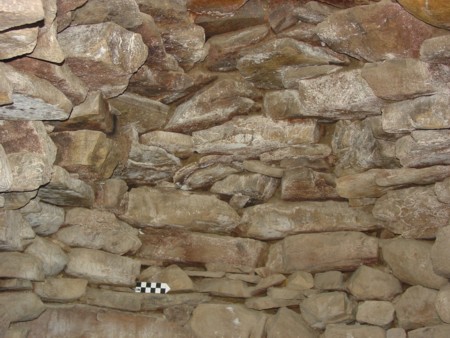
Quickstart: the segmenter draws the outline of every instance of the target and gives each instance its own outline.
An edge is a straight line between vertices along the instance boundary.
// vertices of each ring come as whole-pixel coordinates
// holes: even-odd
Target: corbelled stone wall
[[[321,1],[293,0],[1,0],[0,11],[0,337],[227,337],[311,337],[433,338],[450,336],[450,31],[450,8],[446,0],[325,0]],[[165,282],[172,288],[168,294],[142,294],[134,291],[135,282]]]

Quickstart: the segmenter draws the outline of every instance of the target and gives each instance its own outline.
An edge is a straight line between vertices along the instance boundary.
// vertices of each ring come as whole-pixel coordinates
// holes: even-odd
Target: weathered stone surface
[[[74,208],[66,211],[65,222],[65,226],[55,234],[56,238],[64,243],[73,247],[80,247],[103,250],[109,252],[120,255],[130,252],[136,252],[141,245],[138,235],[138,230],[133,228],[124,222],[119,221],[114,214],[106,211],[93,210],[82,208]]]
[[[24,252],[39,258],[42,262],[43,270],[46,276],[54,276],[60,273],[65,267],[68,261],[68,258],[66,254],[61,248],[60,246],[54,243],[50,240],[46,238],[36,237],[28,248]]]
[[[257,297],[249,298],[245,300],[245,306],[248,308],[258,310],[266,310],[286,307],[291,306],[298,306],[301,300],[297,299],[281,299],[273,298],[269,296],[262,297]]]
[[[279,285],[284,282],[286,279],[285,275],[279,274],[272,274],[272,275],[262,278],[251,290],[251,295],[254,296],[263,293],[269,288],[273,286]]]
[[[253,83],[259,88],[272,89],[280,89],[284,87],[282,75],[284,70],[301,67],[332,64],[344,64],[348,63],[348,58],[342,55],[336,53],[326,48],[313,46],[306,43],[289,38],[282,38],[269,41],[251,49],[251,50],[238,60],[236,67],[245,79]]]
[[[29,209],[30,203],[25,207],[20,210],[24,217],[30,224],[33,228],[33,231],[37,234],[43,236],[47,236],[56,232],[64,222],[65,213],[63,208],[52,205],[46,203],[38,202],[34,199],[33,201],[36,201],[37,210]]]
[[[66,305],[62,306],[48,306],[46,312],[37,319],[33,321],[22,323],[17,326],[29,328],[30,331],[28,337],[32,338],[36,338],[44,336],[50,338],[55,338],[63,336],[93,336],[101,338],[116,338],[130,336],[134,337],[147,336],[166,338],[170,337],[179,338],[185,337],[190,338],[194,337],[187,330],[167,321],[164,317],[151,315],[137,314],[133,314],[111,310],[101,309],[94,307],[82,305]]]
[[[309,324],[312,328],[324,329],[328,324],[339,323],[345,323],[353,321],[355,318],[355,313],[356,303],[348,298],[344,292],[334,291],[336,292],[330,292],[312,295],[300,303],[300,309],[303,317]]]
[[[192,136],[179,133],[168,132],[164,131],[152,131],[144,134],[140,136],[139,140],[141,144],[160,147],[180,158],[187,158],[193,154],[193,145]]]
[[[65,270],[65,272],[69,275],[86,279],[93,283],[100,283],[118,285],[133,285],[140,269],[140,263],[137,261],[127,257],[123,257],[98,250],[79,248],[74,248],[68,253],[69,261]]]
[[[350,208],[347,202],[326,201],[322,202],[310,201],[303,202],[282,202],[266,203],[261,205],[250,207],[245,209],[239,227],[240,234],[249,237],[264,239],[276,239],[299,233],[352,230],[356,230],[363,231],[377,228],[379,224],[367,210],[359,208]]]
[[[79,179],[73,178],[70,175],[66,170],[58,166],[53,166],[53,173],[51,181],[46,186],[39,189],[38,195],[42,202],[63,206],[83,206],[87,207],[92,206],[94,199],[94,193],[92,188],[87,184]]]
[[[5,278],[18,278],[22,279],[35,280],[39,281],[44,280],[45,276],[42,261],[34,255],[24,253],[12,252],[0,252],[0,277]]]
[[[77,130],[75,131],[69,131],[52,133],[51,136],[57,147],[58,151],[55,163],[70,172],[74,172],[78,173],[81,179],[90,179],[107,178],[111,177],[113,171],[119,162],[119,158],[120,150],[114,140],[107,137],[107,135],[99,131],[87,130]]]
[[[439,229],[436,235],[436,240],[431,248],[431,260],[434,272],[441,276],[448,278],[450,278],[450,267],[448,259],[450,256],[449,244],[450,240],[449,236],[450,230],[450,226],[446,226],[440,229]]]
[[[117,124],[119,128],[132,124],[140,134],[163,127],[165,124],[169,109],[167,105],[147,98],[142,96],[127,92],[117,97],[109,100],[109,103],[121,113],[117,117]]]
[[[194,131],[208,128],[226,121],[236,115],[243,115],[247,113],[251,110],[255,103],[252,99],[258,98],[261,95],[248,83],[225,79],[215,82],[210,86],[196,95],[188,101],[176,107],[173,115],[165,127],[166,130],[188,133]]]
[[[182,291],[191,291],[194,289],[194,285],[191,279],[188,274],[179,267],[174,264],[156,272],[152,271],[152,267],[145,270],[141,273],[140,278],[142,280],[150,280],[153,282],[159,282],[169,284],[171,292]]]
[[[3,69],[0,69],[0,106],[13,103],[12,93],[13,89],[12,86],[6,78],[5,73]]]
[[[407,238],[434,238],[437,230],[447,225],[450,218],[450,207],[446,204],[439,202],[434,192],[434,186],[427,186],[425,187],[414,187],[387,192],[386,194],[378,199],[373,209],[373,214],[375,218],[385,221],[384,227],[395,233]]]
[[[12,210],[20,209],[21,208],[28,204],[32,199],[36,197],[38,190],[33,190],[35,191],[15,192],[9,192],[0,194],[2,201],[3,206],[5,209]]]
[[[38,27],[27,27],[25,28],[20,28],[16,29],[8,30],[0,35],[0,43],[1,49],[0,56],[0,60],[8,59],[26,54],[31,53],[36,46],[38,34]]]
[[[316,332],[312,330],[300,315],[294,311],[287,308],[280,308],[275,316],[271,317],[267,321],[266,326],[267,338],[284,338],[293,337],[296,335],[306,338],[314,338],[318,336]]]
[[[142,24],[138,4],[133,0],[119,1],[97,0],[90,0],[83,6],[76,9],[73,13],[72,25],[84,25],[102,23],[102,22],[111,21],[125,28],[130,29]]]
[[[111,112],[110,108],[101,92],[98,91],[92,92],[85,98],[84,102],[74,108],[68,120],[59,123],[55,123],[55,131],[65,131],[81,129],[87,129],[101,131],[107,133],[112,133],[114,126],[114,118]]]
[[[292,101],[288,102],[294,107],[300,105],[300,111],[303,116],[315,116],[330,119],[359,118],[371,115],[379,114],[384,101],[377,97],[374,92],[368,84],[363,78],[361,69],[354,69],[335,73],[311,79],[306,79],[299,81],[299,101],[295,100],[295,93]],[[335,100],[330,100],[329,97],[335,97]]]
[[[226,203],[212,196],[194,194],[173,190],[162,190],[146,187],[140,187],[133,189],[129,192],[126,212],[120,217],[131,224],[142,226],[159,227],[165,227],[169,226],[197,231],[226,233],[234,229],[239,221],[239,217],[235,211]]]
[[[265,253],[267,248],[265,243],[250,239],[189,232],[159,230],[150,232],[145,231],[144,235],[140,237],[143,244],[136,256],[152,260],[166,262],[195,263],[219,263],[247,267],[255,267],[261,265]]]
[[[361,264],[377,262],[378,258],[378,239],[361,233],[348,231],[349,232],[339,231],[341,232],[312,234],[301,234],[287,237],[281,241],[271,246],[266,266],[270,268],[274,271],[285,273],[291,273],[297,270],[312,272],[319,272],[331,270],[353,270]],[[298,257],[302,257],[301,261]]]
[[[384,327],[385,327],[391,323],[394,319],[394,314],[395,310],[393,304],[387,301],[366,301],[359,304],[357,309],[356,318],[357,322]]]
[[[427,241],[398,238],[381,243],[382,255],[383,259],[391,269],[395,277],[405,283],[412,285],[421,285],[429,288],[438,289],[447,283],[448,280],[436,274],[433,270],[431,258],[431,249],[433,244]]]
[[[118,179],[109,179],[107,180],[98,182],[95,186],[95,207],[99,209],[103,209],[115,211],[119,209],[119,205],[128,189],[128,187],[125,181]]]
[[[386,338],[406,338],[407,336],[407,335],[406,331],[402,328],[391,328],[386,331]],[[409,331],[412,332],[414,331]]]
[[[108,290],[90,288],[86,288],[86,292],[83,296],[82,301],[89,305],[99,306],[105,308],[109,308],[121,310],[126,311],[139,311],[141,307],[141,295],[139,294],[128,292],[119,292]]]
[[[48,278],[43,282],[35,282],[33,286],[34,291],[42,300],[52,302],[70,302],[75,301],[85,294],[88,281],[84,279],[66,278]]]
[[[246,0],[225,0],[227,1],[219,0],[208,1],[202,0],[188,0],[186,3],[187,9],[194,12],[198,14],[203,13],[214,13],[217,15],[223,14],[230,13],[235,11],[245,4]]]
[[[241,280],[248,283],[255,284],[256,284],[261,281],[261,277],[253,273],[254,274],[250,274],[232,273],[226,273],[225,276],[230,279],[235,280]]]
[[[358,299],[369,300],[390,300],[402,292],[402,287],[400,281],[392,275],[381,270],[363,265],[357,269],[346,283],[346,286],[350,293]]]
[[[18,111],[18,115],[23,118],[20,114],[20,108],[24,109],[24,113],[29,113],[29,119],[35,119],[50,120],[54,119],[59,120],[67,118],[72,109],[72,104],[68,98],[55,86],[48,81],[44,79],[26,72],[22,72],[7,64],[1,64],[0,67],[4,72],[7,79],[11,84],[13,88],[13,93],[18,96],[13,97],[14,101],[17,101]],[[33,103],[40,103],[42,109],[43,107],[47,108],[41,113],[37,109],[33,111],[31,108]]]
[[[32,292],[2,292],[0,295],[0,300],[1,308],[7,310],[6,317],[11,322],[24,321],[31,320],[36,318],[45,310],[45,306],[39,298]]]
[[[106,97],[113,97],[122,93],[127,87],[129,78],[146,60],[148,53],[147,46],[144,44],[140,35],[130,32],[114,23],[109,22],[91,25],[84,25],[69,27],[58,35],[59,42],[66,56],[66,62],[75,74],[81,78],[91,90],[100,90],[104,93]]]
[[[27,244],[27,240],[36,237],[30,225],[22,216],[20,212],[13,210],[8,210],[0,209],[0,249],[6,251],[21,251],[24,249],[24,245]]]
[[[312,290],[308,289],[309,290],[295,290],[283,287],[272,287],[268,289],[267,290],[267,296],[273,299],[278,299],[297,300],[301,300],[306,298],[307,296],[307,292]]]
[[[431,63],[436,63],[449,64],[450,50],[449,46],[450,40],[450,36],[444,35],[425,40],[422,44],[420,50],[420,59],[426,62]]]
[[[206,292],[212,295],[223,297],[247,298],[251,296],[251,290],[248,286],[247,283],[241,280],[234,280],[226,278],[204,278],[195,283],[195,290],[198,292]]]
[[[321,273],[316,273],[314,276],[314,288],[321,290],[344,290],[344,276],[342,272],[338,271],[328,271]]]
[[[42,122],[38,121],[1,121],[0,128],[0,141],[6,153],[11,170],[13,180],[9,191],[28,191],[35,190],[41,186],[49,182],[52,174],[52,167],[56,154],[56,148],[52,141],[49,137]]]
[[[450,289],[450,285],[447,284],[440,289],[436,297],[435,304],[436,310],[441,320],[445,322],[445,323],[449,323],[450,321]]]
[[[16,0],[5,3],[2,3],[0,7],[0,22],[1,20],[0,28],[0,32],[10,28],[34,23],[43,19],[44,17],[44,12],[43,5],[41,0],[23,1],[25,0]]]
[[[271,166],[266,164],[261,161],[255,160],[245,160],[243,163],[243,168],[248,171],[251,172],[257,173],[271,177],[278,178],[279,178],[283,177],[284,171],[284,169],[276,167],[277,166]]]
[[[218,153],[252,156],[258,155],[260,153],[290,145],[314,143],[318,141],[318,131],[316,121],[308,119],[304,120],[284,121],[274,121],[265,117],[255,115],[246,117],[235,117],[232,120],[221,125],[193,133],[194,150],[201,154]]]
[[[411,99],[416,97],[434,93],[438,88],[436,83],[433,79],[428,64],[415,59],[408,58],[402,59],[388,60],[380,63],[366,64],[362,69],[361,75],[367,82],[375,94],[382,99],[391,100],[400,100]]]
[[[213,36],[207,42],[210,47],[208,55],[205,62],[207,68],[212,71],[230,71],[236,69],[236,63],[243,53],[242,49],[250,48],[268,35],[270,29],[265,25],[258,25],[231,32]]]
[[[336,324],[327,325],[327,326],[322,338],[345,338],[349,336],[356,338],[385,338],[385,330],[379,327],[367,325],[350,325]]]
[[[435,308],[435,301],[438,291],[430,289],[417,285],[409,288],[400,296],[394,304],[399,327],[401,327],[407,330],[415,329],[426,326],[437,325],[442,323]]]
[[[0,290],[3,291],[15,291],[32,290],[33,288],[33,284],[28,280],[14,278],[12,279],[2,279],[0,282]]]
[[[297,290],[307,290],[313,288],[314,284],[314,280],[312,275],[308,272],[301,271],[297,271],[295,272],[289,276],[286,282],[286,287],[290,289]]]
[[[209,295],[202,293],[176,293],[174,294],[149,294],[143,295],[142,300],[142,311],[153,311],[163,309],[168,309],[173,307],[182,305],[197,306],[198,304],[210,302],[211,298]]]
[[[196,335],[200,337],[211,337],[215,336],[217,332],[227,337],[262,337],[264,324],[267,318],[265,314],[252,310],[247,309],[241,305],[237,304],[232,304],[228,305],[222,304],[201,304],[194,310],[190,322],[190,326]]]
[[[450,24],[448,19],[450,14],[450,7],[448,3],[442,0],[432,0],[428,2],[425,2],[421,0],[400,0],[399,3],[409,12],[419,19],[428,23],[435,26],[450,29]]]
[[[396,155],[399,159],[402,165],[408,167],[421,167],[439,164],[450,164],[450,149],[449,136],[450,132],[447,129],[443,130],[418,130],[412,131],[410,135],[405,136],[396,141]]]
[[[284,200],[317,200],[338,199],[340,198],[335,189],[335,177],[331,174],[318,172],[308,168],[303,167],[287,170],[286,170],[282,179],[281,188],[281,198]]]
[[[450,333],[450,325],[443,324],[441,325],[436,325],[417,329],[409,331],[408,333],[408,337],[411,338],[446,338]]]
[[[418,20],[403,10],[401,6],[395,3],[385,2],[386,3],[373,4],[366,7],[359,6],[334,13],[318,25],[317,33],[321,40],[338,52],[344,53],[356,58],[372,62],[386,59],[410,57],[417,57],[421,43],[433,35],[433,28]]]

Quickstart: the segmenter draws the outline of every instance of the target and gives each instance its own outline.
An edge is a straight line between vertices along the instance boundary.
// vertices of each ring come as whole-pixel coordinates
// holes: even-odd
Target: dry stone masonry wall
[[[0,337],[157,337],[378,338],[442,338],[450,335],[450,7],[447,0],[316,0],[112,0],[1,0],[0,13]],[[165,282],[172,288],[168,294],[143,294],[134,292],[135,282]]]

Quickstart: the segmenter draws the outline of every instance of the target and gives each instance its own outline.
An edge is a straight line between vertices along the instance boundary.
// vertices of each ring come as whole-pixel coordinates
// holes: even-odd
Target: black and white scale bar
[[[168,293],[170,291],[170,287],[166,283],[146,282],[136,282],[135,292],[140,293],[164,294]]]

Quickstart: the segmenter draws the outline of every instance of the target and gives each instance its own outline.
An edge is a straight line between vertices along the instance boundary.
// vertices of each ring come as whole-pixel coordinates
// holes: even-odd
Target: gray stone
[[[348,298],[344,292],[333,292],[321,293],[316,295],[312,295],[300,303],[300,309],[303,317],[309,324],[312,328],[324,329],[328,324],[339,323],[347,323],[353,321],[355,318],[356,303]]]
[[[0,43],[1,49],[0,56],[0,60],[8,59],[26,54],[28,54],[32,52],[36,46],[38,34],[38,27],[31,27],[27,28],[22,28],[14,29],[3,32],[0,36]]]
[[[33,290],[42,300],[50,302],[72,302],[77,300],[85,294],[88,281],[84,279],[66,278],[48,278],[43,282],[35,282],[33,285]]]
[[[15,0],[5,3],[0,6],[0,12],[1,14],[0,19],[1,23],[0,28],[0,32],[10,28],[34,23],[43,19],[44,17],[44,12],[43,5],[41,0],[34,0],[30,1],[20,0]]]
[[[384,329],[376,326],[364,325],[353,325],[335,324],[327,325],[327,326],[322,338],[346,338],[350,336],[354,338],[385,338],[386,333]]]
[[[313,338],[318,336],[316,332],[312,330],[300,315],[294,311],[287,308],[280,308],[275,316],[268,319],[266,325],[267,338],[293,338],[297,336],[308,338]]]
[[[426,62],[433,63],[449,63],[450,52],[449,45],[449,41],[450,37],[447,35],[443,35],[441,36],[433,37],[424,41],[420,48],[420,59]]]
[[[140,263],[132,258],[124,257],[108,253],[98,250],[79,248],[72,248],[68,255],[69,259],[65,272],[69,275],[89,280],[92,283],[120,285],[125,285],[129,286],[134,285],[136,277],[138,276],[140,268]]]
[[[43,264],[43,269],[46,276],[54,276],[60,273],[65,267],[68,261],[68,257],[61,247],[50,240],[46,238],[36,237],[30,246],[28,246],[25,252],[39,258]]]
[[[436,297],[435,304],[436,310],[441,320],[446,323],[450,323],[450,285],[448,284],[447,284],[440,289]]]
[[[180,158],[187,158],[193,154],[193,146],[192,137],[188,135],[177,133],[161,131],[152,131],[144,134],[140,136],[139,140],[141,144],[160,147]]]
[[[408,330],[416,329],[421,327],[441,324],[442,322],[435,308],[435,302],[438,292],[418,285],[408,288],[394,303],[395,309],[398,322],[398,326]]]
[[[450,278],[450,265],[448,259],[450,256],[450,251],[449,244],[450,240],[449,236],[450,230],[450,226],[446,226],[440,229],[439,229],[436,235],[436,240],[432,246],[430,255],[432,265],[434,272],[443,277]]]
[[[316,289],[323,290],[337,291],[344,290],[344,276],[342,272],[338,271],[328,271],[321,273],[316,273],[314,276],[314,286]]]
[[[81,301],[89,305],[99,306],[100,307],[116,309],[126,311],[140,311],[141,307],[141,295],[136,293],[128,292],[119,292],[108,290],[90,288],[88,287]]]
[[[421,285],[429,288],[438,289],[447,283],[447,279],[440,276],[434,272],[432,263],[431,254],[433,243],[426,241],[398,238],[381,242],[381,250],[383,259],[391,269],[394,276],[401,281],[410,285]]]
[[[312,272],[321,272],[331,270],[343,270],[341,271],[353,270],[358,266],[362,264],[373,263],[378,260],[378,239],[373,237],[368,236],[362,233],[349,231],[340,231],[336,232],[328,232],[316,234],[301,234],[287,237],[281,241],[271,245],[270,251],[267,261],[266,266],[276,272],[291,273],[297,270]],[[302,256],[302,260],[297,258]]]
[[[290,235],[302,233],[332,231],[353,230],[363,231],[378,228],[380,222],[374,219],[369,210],[362,208],[350,208],[347,202],[327,201],[322,202],[312,201],[306,201],[304,202],[275,202],[249,207],[244,210],[239,229],[240,234],[249,237],[264,239],[274,239],[283,238]]]
[[[31,228],[30,224],[23,218],[19,211],[12,210],[8,210],[0,209],[0,249],[3,251],[22,251],[27,243],[27,240],[34,238],[35,234]]]
[[[387,301],[364,301],[358,305],[356,316],[356,320],[361,323],[364,323],[383,327],[387,327],[394,319],[394,314],[395,310],[393,304]]]
[[[257,173],[271,177],[279,178],[283,177],[284,171],[284,169],[274,166],[266,165],[264,162],[256,160],[245,160],[243,163],[243,168],[248,171],[251,172]]]
[[[15,278],[33,280],[42,281],[45,277],[43,265],[42,261],[34,255],[24,253],[14,252],[0,252],[0,277],[5,278]]]
[[[65,213],[64,209],[47,203],[37,202],[39,209],[34,211],[32,210],[29,211],[22,207],[21,211],[24,217],[30,224],[33,228],[33,231],[37,234],[43,236],[47,236],[52,234],[56,232],[64,222]]]
[[[66,211],[65,226],[55,234],[56,238],[69,246],[103,250],[115,254],[122,255],[128,252],[134,253],[140,248],[141,242],[138,237],[138,230],[117,219],[114,214],[106,211],[93,210],[82,208],[74,208]]]
[[[38,190],[33,190],[35,191],[15,192],[9,192],[0,194],[2,201],[3,206],[5,209],[14,210],[19,209],[25,206],[30,203],[31,200],[35,198],[38,192]]]
[[[411,338],[447,338],[450,333],[450,325],[444,324],[440,325],[438,325],[430,326],[409,331],[408,333],[408,337]]]
[[[31,320],[36,318],[45,310],[45,306],[39,298],[32,292],[2,292],[0,295],[0,303],[2,309],[7,309],[6,317],[10,322],[25,321]]]
[[[363,265],[357,269],[346,283],[346,286],[350,293],[358,299],[369,300],[390,300],[402,292],[402,287],[400,281],[392,275],[381,270]]]

